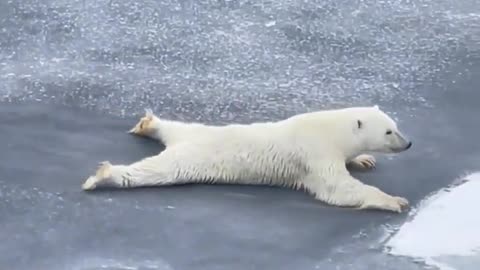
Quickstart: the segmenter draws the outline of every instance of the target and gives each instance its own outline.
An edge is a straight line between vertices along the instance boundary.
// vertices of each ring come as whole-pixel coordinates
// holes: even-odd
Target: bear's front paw
[[[374,209],[390,211],[400,213],[404,210],[408,208],[409,204],[408,200],[402,197],[392,196],[385,194],[381,194],[380,196],[376,196],[376,198],[371,198],[365,201],[358,209]]]
[[[392,196],[388,198],[388,200],[383,206],[383,207],[385,210],[389,210],[395,212],[400,213],[407,209],[409,205],[409,203],[407,199],[402,197]]]
[[[145,112],[145,116],[141,118],[137,124],[130,130],[129,129],[129,133],[140,135],[145,135],[151,132],[153,125],[152,120],[153,122],[154,116],[152,110],[146,108]]]
[[[399,205],[400,205],[400,210],[403,210],[408,208],[409,206],[409,202],[406,198],[400,197],[394,197]]]
[[[349,165],[354,167],[358,169],[370,169],[375,168],[376,164],[376,160],[374,156],[366,154],[362,154],[354,158],[349,164]]]

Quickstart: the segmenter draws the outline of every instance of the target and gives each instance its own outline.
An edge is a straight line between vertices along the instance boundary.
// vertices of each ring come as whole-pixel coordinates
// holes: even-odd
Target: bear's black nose
[[[411,140],[406,147],[406,149],[407,149],[411,148],[412,144]]]

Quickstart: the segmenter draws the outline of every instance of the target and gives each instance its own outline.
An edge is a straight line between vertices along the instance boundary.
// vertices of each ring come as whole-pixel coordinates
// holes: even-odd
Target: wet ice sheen
[[[480,215],[474,210],[480,203],[480,173],[475,173],[464,178],[468,181],[448,190],[443,190],[424,201],[410,222],[405,223],[395,235],[388,241],[387,246],[391,248],[390,253],[396,255],[407,256],[424,260],[429,264],[435,265],[443,269],[476,269],[480,262]]]

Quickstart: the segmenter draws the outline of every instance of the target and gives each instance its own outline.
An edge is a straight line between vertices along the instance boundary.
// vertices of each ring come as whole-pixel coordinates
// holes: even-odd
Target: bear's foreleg
[[[305,179],[302,182],[309,192],[314,194],[315,198],[328,204],[343,207],[349,207],[359,209],[375,209],[391,211],[399,213],[409,205],[408,201],[404,198],[390,195],[373,186],[368,185],[363,183],[349,174],[348,171],[339,169],[327,176],[318,174],[309,176]]]

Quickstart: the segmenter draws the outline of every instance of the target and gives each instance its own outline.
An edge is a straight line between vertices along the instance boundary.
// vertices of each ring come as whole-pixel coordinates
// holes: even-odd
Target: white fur
[[[380,152],[384,153],[405,151],[410,146],[398,130],[395,122],[375,106],[322,111],[300,114],[281,121],[249,124],[233,124],[221,126],[214,126],[161,119],[148,110],[145,115],[130,132],[162,141],[166,146],[166,150],[155,156],[149,157],[129,165],[113,165],[108,162],[103,162],[95,175],[88,178],[82,186],[84,190],[91,190],[103,186],[124,188],[169,185],[188,183],[258,184],[273,185],[305,190],[319,200],[332,205],[365,209],[372,208],[400,212],[409,204],[406,199],[389,195],[374,187],[363,183],[351,176],[345,165],[366,169],[375,167],[375,158],[363,152]]]

